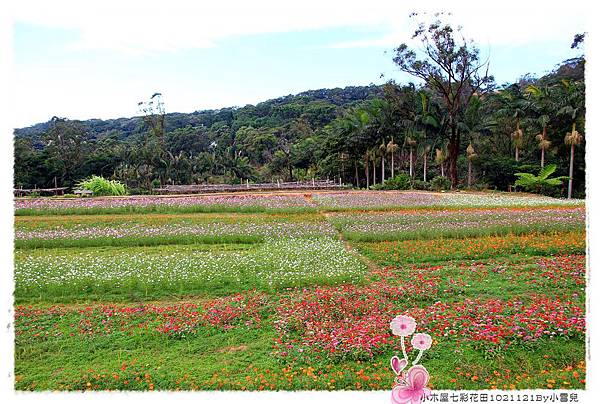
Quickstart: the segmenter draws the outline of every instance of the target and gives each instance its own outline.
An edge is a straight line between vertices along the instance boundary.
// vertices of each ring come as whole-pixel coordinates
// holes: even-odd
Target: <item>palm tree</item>
[[[405,140],[405,142],[409,147],[409,174],[412,179],[413,176],[413,150],[414,146],[418,143],[412,137],[408,136],[407,136]]]
[[[518,117],[517,119],[517,127],[515,131],[511,133],[511,136],[513,140],[515,149],[515,161],[519,162],[519,149],[522,147],[523,143],[523,136],[524,134],[522,129],[520,129],[520,123]]]
[[[565,95],[562,101],[563,106],[558,112],[559,115],[567,115],[571,120],[571,131],[566,134],[565,138],[565,142],[570,148],[569,182],[568,189],[568,198],[572,198],[573,170],[575,146],[579,145],[583,140],[583,136],[576,129],[577,120],[583,115],[585,104],[585,99],[583,83],[568,81],[570,80],[562,80],[562,84],[565,91]]]
[[[341,167],[340,178],[345,179],[345,169],[346,163],[349,159],[349,154],[347,153],[343,152],[339,154],[339,160],[341,163]]]
[[[477,155],[471,143],[470,142],[466,150],[467,154],[468,166],[468,187],[471,188],[472,178],[472,161],[477,158]]]
[[[378,153],[376,148],[371,148],[367,152],[372,163],[373,174],[372,181],[373,185],[377,184],[376,183],[376,166],[378,158]]]
[[[511,133],[511,138],[513,139],[515,148],[515,160],[519,162],[519,151],[522,147],[523,143],[523,131],[520,126],[522,118],[530,107],[531,103],[525,98],[520,88],[516,83],[500,91],[500,100],[503,106],[500,110],[500,113],[516,119],[516,127],[515,131]]]
[[[469,146],[467,147],[468,169],[468,185],[471,186],[472,172],[472,162],[477,156],[472,145],[472,142],[479,138],[483,134],[491,132],[493,128],[497,126],[497,121],[487,114],[483,107],[483,98],[478,96],[471,98],[462,122],[460,122],[458,126],[460,130],[467,134],[470,140]]]
[[[427,180],[427,156],[430,150],[431,150],[431,146],[427,144],[423,144],[420,149],[420,153],[419,153],[423,158],[423,181],[426,182]]]
[[[379,153],[381,157],[381,184],[384,184],[385,180],[385,159],[387,151],[387,147],[385,141],[384,139],[379,147]]]
[[[370,116],[368,112],[361,108],[351,108],[341,117],[333,121],[331,125],[332,133],[336,134],[333,138],[331,147],[344,155],[353,161],[356,186],[359,186],[358,161],[361,157],[365,158],[366,171],[368,174],[368,157],[366,154],[368,128],[370,123]],[[345,169],[345,161],[339,160],[344,167],[343,172]]]
[[[570,157],[569,172],[568,195],[568,199],[571,199],[572,195],[573,174],[574,154],[575,146],[580,145],[584,137],[576,130],[576,125],[573,121],[571,132],[567,132],[565,139],[565,144],[570,146]]]
[[[398,150],[398,146],[394,141],[393,136],[390,141],[387,145],[387,152],[391,154],[391,177],[392,179],[395,175],[394,162],[394,155],[397,150]]]
[[[551,87],[548,85],[534,86],[536,85],[529,85],[525,91],[525,92],[533,97],[534,101],[532,107],[539,116],[537,120],[542,129],[540,134],[536,135],[536,139],[538,142],[538,146],[541,151],[541,168],[544,168],[545,162],[545,152],[550,148],[551,144],[547,137],[547,127],[550,120],[549,115],[555,108],[551,91]]]
[[[368,150],[365,152],[364,158],[365,156],[365,166],[366,186],[368,190],[370,185],[369,167],[370,169],[369,164],[370,154]]]
[[[548,117],[544,115],[544,116],[540,117],[540,121],[542,122],[542,132],[535,137],[538,142],[538,146],[541,151],[541,168],[544,168],[545,160],[545,152],[551,147],[551,142],[547,138],[547,129]]]
[[[435,162],[440,166],[441,172],[441,176],[444,177],[444,163],[447,157],[447,151],[445,147],[441,149],[436,149],[436,151]]]

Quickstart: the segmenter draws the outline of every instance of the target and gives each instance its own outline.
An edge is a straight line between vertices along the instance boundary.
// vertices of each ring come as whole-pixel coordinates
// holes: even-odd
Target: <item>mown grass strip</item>
[[[424,205],[422,206],[408,205],[369,207],[337,207],[319,206],[318,210],[327,213],[341,213],[345,212],[356,213],[380,212],[411,211],[429,211],[452,210],[462,211],[463,210],[479,210],[485,207],[478,205],[471,205],[467,204],[461,205],[441,205]],[[525,203],[521,204],[508,205],[504,204],[494,204],[486,205],[485,208],[493,209],[506,208],[529,208],[533,209],[544,208],[566,208],[586,205],[583,200],[581,203],[565,204],[555,203],[541,204],[531,206]]]
[[[173,236],[139,237],[122,237],[118,238],[110,237],[85,238],[75,239],[41,239],[15,240],[15,248],[20,250],[33,249],[78,248],[101,247],[145,247],[165,245],[183,245],[206,244],[254,244],[264,242],[267,236],[240,235],[206,236],[184,235],[177,235]]]
[[[63,218],[59,215],[39,216],[18,216],[15,220],[15,229],[28,230],[53,229],[57,228],[68,229],[83,226],[113,226],[125,223],[139,224],[155,226],[171,224],[240,223],[275,223],[279,222],[290,223],[307,223],[324,222],[323,216],[317,212],[304,214],[273,212],[249,213],[244,212],[237,214],[218,212],[199,214],[191,213],[187,214],[179,213],[157,213],[151,214],[141,213],[108,215],[68,215]]]
[[[539,224],[519,225],[501,225],[477,228],[445,229],[430,229],[424,228],[416,230],[376,233],[371,233],[352,231],[342,231],[344,238],[350,241],[361,242],[375,242],[392,241],[415,240],[426,240],[446,238],[449,239],[456,238],[460,239],[467,238],[474,238],[490,236],[517,235],[522,235],[532,233],[555,233],[564,232],[581,231],[585,229],[584,224],[571,224],[537,223]]]

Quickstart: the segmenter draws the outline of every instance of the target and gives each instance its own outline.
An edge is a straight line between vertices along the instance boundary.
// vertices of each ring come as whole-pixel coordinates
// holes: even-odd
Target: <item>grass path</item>
[[[382,268],[369,258],[366,256],[360,253],[351,245],[349,241],[345,239],[343,233],[337,227],[333,225],[329,219],[331,213],[319,210],[319,214],[323,216],[324,220],[331,224],[336,231],[338,235],[339,240],[343,243],[346,249],[349,253],[353,255],[357,258],[365,265],[366,265],[370,272],[376,272]],[[312,194],[310,195],[305,195],[306,198],[312,201]]]

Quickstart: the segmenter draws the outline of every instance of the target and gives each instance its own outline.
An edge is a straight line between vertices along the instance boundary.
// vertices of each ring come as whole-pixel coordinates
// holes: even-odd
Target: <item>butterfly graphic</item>
[[[429,374],[425,367],[418,365],[412,366],[404,375],[403,370],[407,363],[406,359],[401,360],[396,357],[392,357],[392,367],[395,373],[400,376],[392,391],[392,395],[391,400],[393,404],[420,404],[423,399],[431,395],[431,390],[426,387],[429,379]]]

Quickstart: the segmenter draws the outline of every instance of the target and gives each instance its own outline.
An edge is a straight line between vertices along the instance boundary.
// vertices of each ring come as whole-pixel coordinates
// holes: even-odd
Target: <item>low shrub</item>
[[[384,185],[379,189],[392,190],[407,190],[411,188],[411,180],[409,174],[401,173],[385,181]]]
[[[481,182],[474,183],[472,188],[477,191],[487,191],[490,189],[489,184]]]
[[[430,183],[424,181],[418,180],[414,180],[412,183],[412,188],[416,190],[428,190],[432,187],[430,187]]]
[[[449,190],[451,186],[451,182],[447,177],[437,176],[431,181],[430,186],[431,184],[431,189],[437,191],[445,190]]]
[[[92,191],[94,196],[120,196],[126,194],[126,190],[125,185],[119,182],[120,181],[108,180],[99,176],[93,176],[89,178],[78,183],[77,186],[78,188],[87,190]]]

